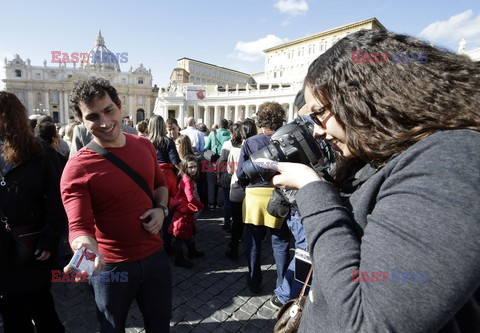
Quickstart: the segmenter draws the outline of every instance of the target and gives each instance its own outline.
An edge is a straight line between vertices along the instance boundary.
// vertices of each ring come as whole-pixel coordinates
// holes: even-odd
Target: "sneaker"
[[[276,294],[273,294],[270,299],[270,303],[274,308],[279,309],[283,306],[283,304],[278,298]]]

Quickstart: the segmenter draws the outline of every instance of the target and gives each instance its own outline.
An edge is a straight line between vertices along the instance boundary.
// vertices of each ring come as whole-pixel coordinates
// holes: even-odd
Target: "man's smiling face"
[[[122,113],[120,109],[121,105],[116,105],[107,93],[102,99],[95,99],[88,105],[82,102],[78,105],[82,113],[82,119],[83,123],[89,132],[94,136],[94,140],[103,147],[120,147],[124,145],[124,136],[121,128],[122,120]]]

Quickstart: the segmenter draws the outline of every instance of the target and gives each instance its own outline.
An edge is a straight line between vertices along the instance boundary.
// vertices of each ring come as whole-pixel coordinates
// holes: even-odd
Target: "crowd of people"
[[[275,100],[260,104],[255,117],[234,123],[224,118],[210,130],[190,116],[182,129],[176,119],[156,115],[135,125],[122,111],[122,104],[115,88],[104,78],[92,78],[77,83],[70,97],[73,115],[69,124],[59,130],[49,116],[28,118],[25,108],[14,94],[0,91],[0,264],[7,274],[0,274],[0,308],[6,332],[64,332],[50,292],[52,270],[59,266],[59,259],[85,247],[95,254],[95,274],[116,271],[129,275],[124,283],[91,279],[101,332],[124,332],[129,307],[136,298],[148,332],[168,332],[171,317],[172,285],[169,255],[174,255],[174,266],[191,269],[195,259],[205,257],[201,243],[195,242],[195,223],[203,210],[223,212],[223,228],[231,237],[224,259],[236,261],[244,254],[248,268],[246,284],[253,295],[262,292],[262,244],[268,233],[271,242],[277,271],[276,287],[269,301],[276,309],[298,296],[305,282],[295,279],[296,261],[289,256],[291,246],[309,255],[313,272],[299,332],[480,332],[480,203],[480,89],[480,66],[466,58],[431,46],[412,37],[374,30],[362,30],[340,40],[310,65],[303,87],[295,99],[296,122],[309,129],[310,140],[294,135],[302,151],[309,140],[319,146],[318,164],[323,166],[321,171],[306,163],[294,163],[298,152],[271,160],[255,156],[272,145],[272,138],[286,123],[285,110]],[[428,54],[428,63],[352,63],[352,51],[382,52],[386,51]],[[274,179],[253,180],[251,165],[266,163],[276,166]],[[272,212],[270,205],[274,197],[280,198],[283,210]],[[71,249],[62,248],[61,238],[67,239]],[[72,265],[65,265],[65,273],[73,273]],[[246,252],[240,254],[241,239]],[[286,145],[277,142],[280,151]]]

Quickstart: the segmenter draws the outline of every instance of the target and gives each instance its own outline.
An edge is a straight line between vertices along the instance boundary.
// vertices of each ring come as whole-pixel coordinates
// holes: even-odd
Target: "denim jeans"
[[[124,282],[105,282],[100,279],[90,279],[94,290],[97,312],[97,317],[100,323],[102,333],[124,332],[126,320],[131,303],[135,297],[143,315],[145,332],[169,332],[169,324],[171,317],[172,286],[170,265],[164,250],[161,250],[146,258],[131,262],[110,263],[105,265],[104,271],[128,272],[128,280]]]
[[[298,297],[303,286],[302,283],[294,279],[295,269],[295,259],[292,259],[288,267],[284,278],[280,286],[278,286],[274,291],[278,298],[282,303],[286,303],[288,300],[293,299]],[[307,246],[304,228],[301,222],[301,217],[297,210],[292,210],[292,213],[290,217],[286,222],[295,240],[295,248],[306,250]]]
[[[278,287],[282,282],[288,266],[289,258],[289,231],[286,223],[283,223],[280,229],[275,229],[264,226],[259,226],[251,224],[245,224],[246,244],[246,253],[249,272],[247,279],[249,286],[253,289],[260,289],[263,277],[261,270],[261,256],[262,242],[266,235],[267,229],[270,231],[272,246],[277,272],[277,281],[276,286]]]
[[[229,197],[230,193],[230,188],[226,188],[222,187],[223,199],[224,219],[224,225],[228,227],[231,227],[232,214],[231,209],[231,202]]]

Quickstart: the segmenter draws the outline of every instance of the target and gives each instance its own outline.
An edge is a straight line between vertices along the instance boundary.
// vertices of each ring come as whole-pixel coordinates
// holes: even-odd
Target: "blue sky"
[[[189,0],[85,1],[12,1],[0,0],[1,15],[0,26],[0,59],[2,64],[0,79],[4,78],[3,58],[12,59],[17,52],[23,59],[30,58],[33,65],[40,66],[45,58],[51,67],[51,51],[59,50],[66,53],[87,52],[93,45],[100,28],[108,48],[115,53],[128,52],[128,62],[120,65],[123,71],[142,63],[152,70],[154,84],[165,86],[172,70],[176,65],[179,58],[186,57],[248,73],[263,72],[264,60],[261,50],[289,41],[353,22],[375,17],[389,30],[419,37],[456,51],[462,37],[467,40],[466,50],[480,47],[480,0],[398,1],[380,1],[270,0],[213,0],[195,1]],[[0,90],[5,86],[0,81]]]

